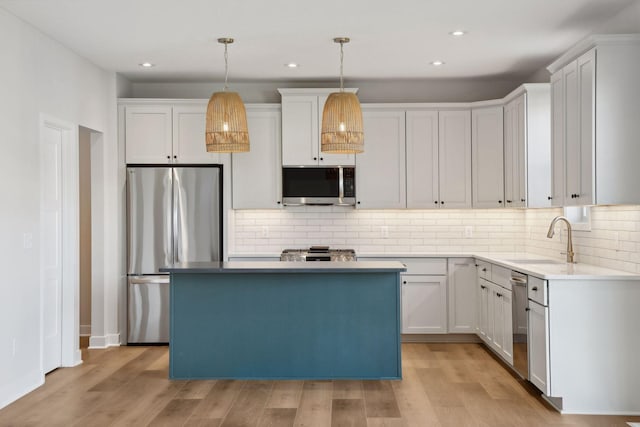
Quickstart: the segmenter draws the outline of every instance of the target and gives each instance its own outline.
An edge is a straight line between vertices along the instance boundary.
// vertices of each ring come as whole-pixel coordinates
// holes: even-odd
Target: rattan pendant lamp
[[[227,46],[235,41],[231,38],[220,38],[216,41],[225,45],[224,57],[225,61],[225,84],[222,92],[215,92],[211,97],[208,104],[206,116],[206,131],[205,135],[207,152],[221,152],[225,153],[240,152],[248,152],[250,147],[246,113],[245,107],[239,94],[236,92],[227,91],[228,69],[228,55]]]
[[[351,40],[346,37],[338,37],[333,39],[335,43],[340,43],[340,92],[331,93],[327,99],[323,111],[321,133],[321,151],[327,153],[340,153],[345,154],[362,153],[364,150],[364,138],[362,114],[360,104],[355,93],[344,92],[343,83],[343,45]]]

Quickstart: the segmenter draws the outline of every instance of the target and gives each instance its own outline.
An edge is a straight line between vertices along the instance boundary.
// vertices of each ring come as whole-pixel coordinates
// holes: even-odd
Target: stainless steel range
[[[353,249],[331,249],[327,246],[313,246],[307,249],[286,249],[281,253],[280,260],[283,261],[355,261],[357,260],[355,252]]]

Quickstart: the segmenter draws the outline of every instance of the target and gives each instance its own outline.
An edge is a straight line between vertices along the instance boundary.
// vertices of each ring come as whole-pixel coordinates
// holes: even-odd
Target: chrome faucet
[[[556,216],[552,221],[549,228],[547,235],[548,238],[552,238],[555,232],[554,230],[555,226],[558,221],[562,221],[566,223],[567,227],[568,234],[567,243],[567,249],[566,253],[567,259],[566,263],[574,263],[574,254],[572,242],[572,232],[571,225],[569,221],[566,217],[562,216]]]

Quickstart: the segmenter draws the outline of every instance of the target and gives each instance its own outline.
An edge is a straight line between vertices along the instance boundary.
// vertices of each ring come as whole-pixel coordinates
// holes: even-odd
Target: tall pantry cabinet
[[[640,204],[640,194],[636,187],[640,179],[640,169],[637,161],[640,157],[640,145],[638,141],[640,128],[640,35],[606,35],[589,37],[561,57],[547,68],[551,73],[552,127],[552,204],[558,206],[600,204]]]

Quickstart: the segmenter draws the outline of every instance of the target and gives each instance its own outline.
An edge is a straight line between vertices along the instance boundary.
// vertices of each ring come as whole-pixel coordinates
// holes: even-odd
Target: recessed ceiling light
[[[292,63],[286,63],[285,66],[289,68],[298,68],[299,66],[299,64],[291,62]]]
[[[450,35],[458,37],[462,36],[466,34],[466,31],[460,30],[455,30],[451,32],[450,31]]]
[[[143,68],[151,68],[155,66],[155,64],[148,62],[144,62],[139,64],[139,66]]]
[[[434,60],[436,61],[432,61],[430,64],[434,66],[440,66],[445,64],[445,62],[438,60]]]

